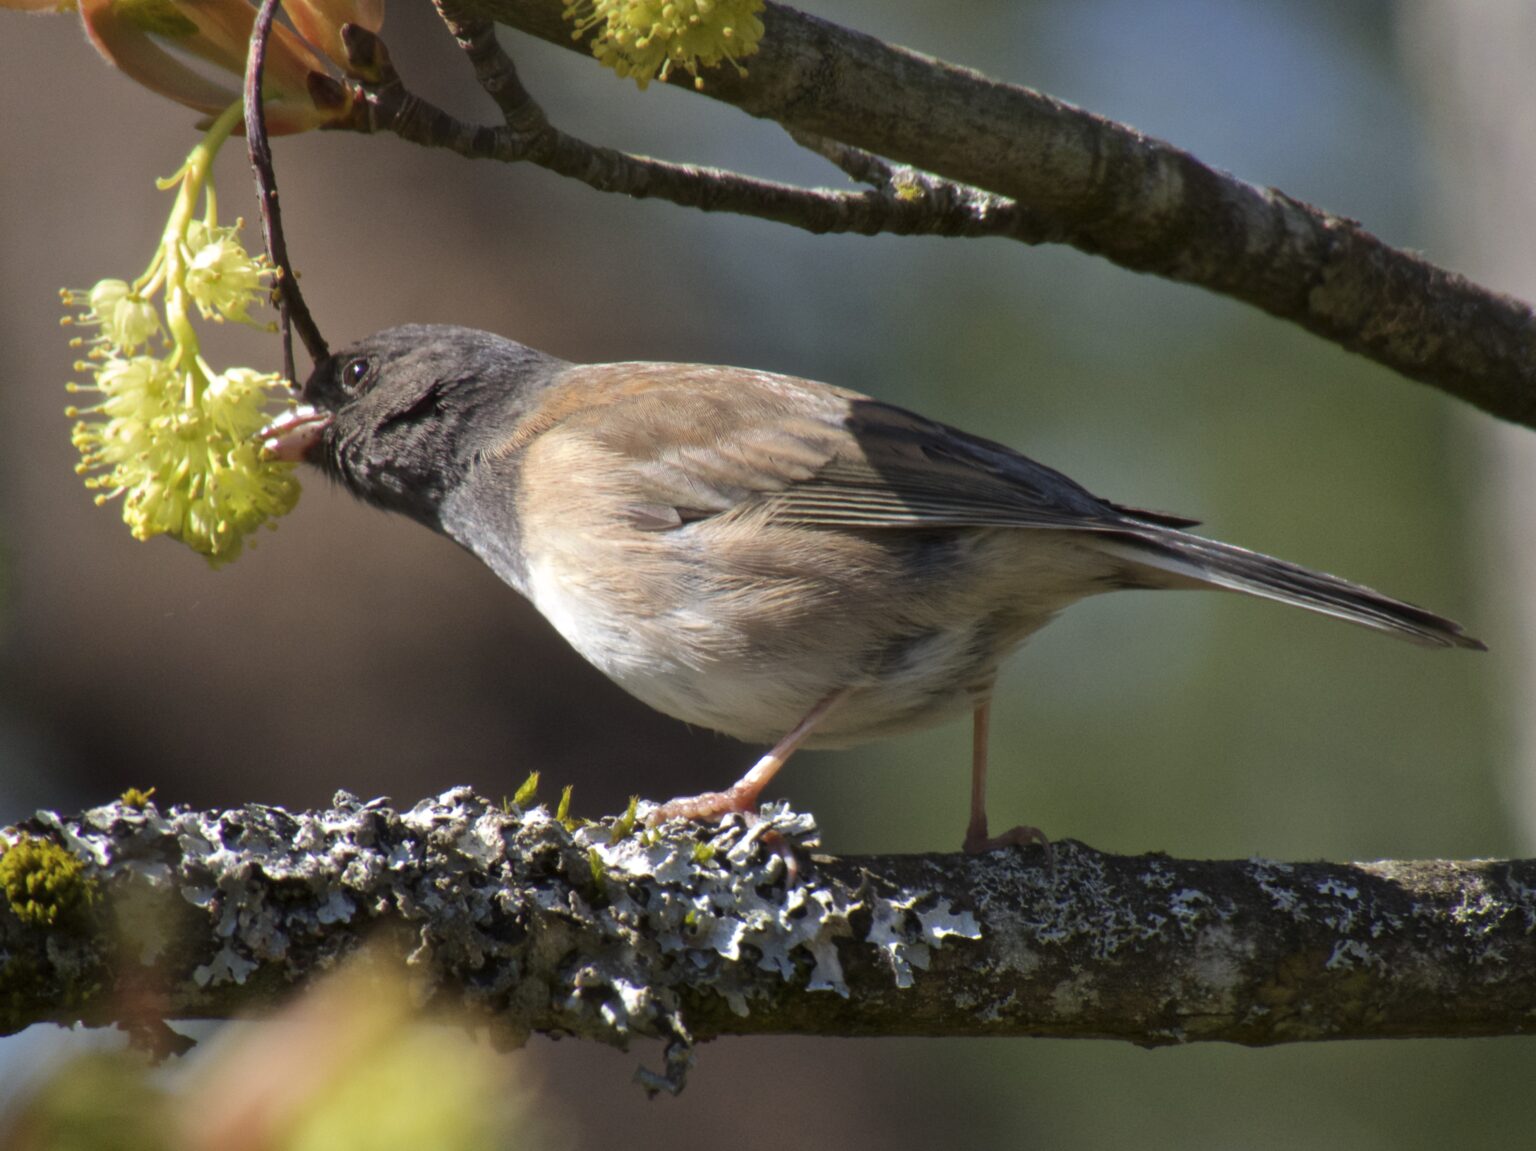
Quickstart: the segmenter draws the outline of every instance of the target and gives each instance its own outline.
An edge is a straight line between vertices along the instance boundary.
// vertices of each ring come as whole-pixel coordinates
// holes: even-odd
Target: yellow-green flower
[[[278,376],[239,368],[206,377],[198,403],[187,403],[197,384],[194,372],[177,372],[165,361],[138,355],[130,359],[110,357],[94,367],[94,384],[72,386],[72,390],[96,392],[100,398],[92,407],[67,409],[77,420],[71,437],[82,457],[78,470],[87,475],[86,485],[98,491],[98,504],[121,496],[124,520],[137,540],[168,533],[220,565],[239,556],[247,536],[267,520],[291,511],[300,491],[290,466],[262,461],[255,435],[271,418],[269,402],[287,391]]]
[[[160,186],[177,189],[176,201],[149,269],[135,282],[105,279],[88,292],[65,292],[66,303],[90,309],[72,321],[101,328],[86,359],[75,365],[92,376],[89,384],[68,384],[69,391],[95,393],[95,403],[65,410],[76,422],[71,437],[82,458],[78,468],[100,504],[120,497],[124,521],[138,540],[167,533],[219,564],[239,556],[248,535],[265,522],[292,509],[300,492],[290,464],[263,457],[256,434],[276,416],[275,403],[294,398],[277,375],[240,367],[215,372],[204,360],[192,314],[251,323],[247,309],[263,301],[271,271],[264,260],[251,258],[239,241],[238,226],[219,226],[211,183],[211,164],[218,149],[241,118],[238,103],[222,114],[176,175]],[[164,358],[137,353],[140,347],[161,330],[168,336]],[[194,214],[199,198],[206,204],[201,219]],[[164,320],[151,300],[163,298]]]
[[[204,318],[221,318],[252,324],[247,309],[266,301],[271,271],[265,257],[252,258],[238,240],[239,221],[233,227],[221,227],[194,220],[188,226],[186,245],[189,260],[185,277],[186,289]]]
[[[728,60],[742,76],[747,73],[738,60],[756,52],[765,28],[759,18],[764,0],[567,0],[563,15],[574,22],[576,39],[597,28],[590,45],[595,56],[622,77],[632,77],[643,91],[652,78],[667,79],[673,66],[689,72],[698,88],[705,86],[698,67],[712,67]]]
[[[104,279],[85,292],[67,290],[62,293],[65,305],[75,307],[84,306],[87,310],[74,317],[66,317],[64,323],[101,328],[101,332],[93,341],[130,355],[161,330],[160,317],[154,306],[125,281],[117,279]]]

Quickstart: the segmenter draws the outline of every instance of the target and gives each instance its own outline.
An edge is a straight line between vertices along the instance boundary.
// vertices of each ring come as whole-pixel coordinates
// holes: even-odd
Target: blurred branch
[[[778,807],[753,828],[670,825],[653,834],[589,824],[572,834],[542,808],[497,807],[461,788],[402,812],[340,794],[333,810],[295,813],[259,806],[208,812],[112,804],[72,818],[45,812],[3,836],[12,846],[0,863],[7,905],[0,909],[0,1035],[39,1022],[152,1025],[162,1019],[210,1018],[263,1009],[367,939],[392,938],[427,981],[427,995],[464,1006],[510,1042],[536,1030],[624,1044],[633,1034],[670,1039],[671,1086],[696,1040],[729,1033],[1110,1037],[1150,1046],[1212,1039],[1252,1045],[1323,1039],[1512,1034],[1528,1029],[1536,995],[1536,860],[1344,864],[1180,860],[1109,855],[1067,840],[1055,846],[1060,879],[1052,883],[1037,852],[836,858],[808,854],[812,820]],[[61,883],[53,843],[86,862],[84,888]]]
[[[766,32],[745,76],[727,67],[708,71],[703,94],[803,134],[897,161],[926,179],[1007,205],[1008,226],[944,234],[1007,235],[1028,243],[1064,243],[1127,267],[1230,295],[1505,419],[1536,428],[1536,317],[1529,306],[1380,241],[1356,222],[1318,210],[1275,189],[1257,187],[1210,167],[1176,147],[1022,86],[1010,85],[771,2],[763,16]],[[712,170],[648,161],[626,171],[613,152],[584,146],[589,167],[556,168],[598,187],[633,195],[663,195],[680,204],[757,215],[817,231],[937,231],[898,214],[899,228],[854,205],[877,197],[815,193],[760,181],[753,192]],[[495,20],[577,52],[586,52],[552,0],[461,0],[460,22]],[[497,130],[481,128],[477,154],[488,155]],[[428,134],[417,142],[445,144],[457,137]]]

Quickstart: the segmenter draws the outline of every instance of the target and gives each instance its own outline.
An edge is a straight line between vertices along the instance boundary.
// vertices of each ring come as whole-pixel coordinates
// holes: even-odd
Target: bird
[[[531,602],[577,652],[624,690],[666,715],[770,749],[732,786],[655,805],[649,822],[754,813],[765,785],[800,747],[842,747],[926,727],[969,712],[973,727],[970,814],[962,845],[971,854],[1050,840],[1027,824],[993,836],[986,811],[990,702],[999,667],[1027,638],[1080,598],[1122,589],[1215,589],[1278,601],[1431,647],[1485,650],[1455,622],[1349,581],[1190,532],[1198,521],[1100,499],[1070,478],[1005,446],[856,391],[773,372],[728,366],[659,362],[573,363],[489,332],[451,325],[405,325],[381,331],[319,361],[301,389],[302,406],[261,433],[268,458],[310,463],[368,504],[409,517],[461,544]]]

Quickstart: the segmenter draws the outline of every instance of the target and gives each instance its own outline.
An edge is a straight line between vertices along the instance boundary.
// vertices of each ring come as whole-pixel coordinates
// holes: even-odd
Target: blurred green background
[[[314,134],[276,146],[290,241],[319,321],[335,344],[402,321],[454,321],[493,329],[573,359],[713,360],[802,374],[870,392],[1015,445],[1109,498],[1201,517],[1212,535],[1354,578],[1459,619],[1496,649],[1490,656],[1427,652],[1330,621],[1232,596],[1125,594],[1083,603],[1034,640],[1004,675],[995,709],[992,816],[1123,852],[1348,859],[1512,854],[1533,845],[1522,737],[1524,591],[1513,554],[1530,543],[1493,421],[1248,308],[1066,251],[991,241],[814,237],[763,223],[602,196],[536,170],[475,165],[380,138]],[[368,511],[311,476],[300,509],[248,556],[219,573],[172,543],[138,544],[76,481],[61,388],[72,358],[57,325],[56,289],[141,270],[169,204],[153,187],[193,143],[192,117],[99,66],[72,19],[0,15],[0,558],[0,817],[97,801],[138,784],[170,802],[323,804],[338,786],[407,803],[456,782],[509,793],[532,767],[575,787],[578,812],[616,811],[632,791],[660,797],[733,780],[755,751],[648,713],[578,661],[529,607],[448,542]],[[1494,150],[1536,112],[1523,77],[1469,64],[1468,42],[1521,43],[1478,6],[1378,0],[1046,0],[938,5],[911,0],[823,0],[815,13],[1130,122],[1254,183],[1273,184],[1502,289],[1531,294],[1536,269],[1488,205],[1531,198],[1497,163],[1466,163],[1468,138]],[[1212,1047],[1144,1052],[1106,1042],[749,1040],[708,1046],[685,1097],[649,1105],[627,1079],[636,1056],[536,1040],[516,1060],[574,1146],[789,1145],[1392,1149],[1531,1145],[1536,1046],[1526,1040],[1358,1043],[1258,1051]],[[842,181],[773,126],[670,89],[640,93],[579,56],[507,34],[528,82],[559,124],[602,144],[804,182]],[[889,852],[956,848],[966,819],[967,723],[888,743],[795,758],[776,788],[819,816],[830,851]],[[491,114],[426,6],[394,0],[385,34],[410,84],[467,115]],[[0,1079],[84,1040],[38,1029],[0,1044]],[[251,211],[244,162],[232,148],[219,177],[223,211]],[[275,363],[268,342],[230,331],[228,361]]]

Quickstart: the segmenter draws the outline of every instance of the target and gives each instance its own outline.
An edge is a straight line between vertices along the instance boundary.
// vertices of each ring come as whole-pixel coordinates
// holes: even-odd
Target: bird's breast
[[[849,694],[826,718],[810,746],[848,744],[935,723],[986,698],[1001,660],[1076,595],[1034,584],[1018,554],[1025,533],[980,529],[930,533],[867,532],[754,522],[750,516],[726,516],[660,532],[605,527],[582,534],[524,529],[525,593],[575,650],[625,690],[665,714],[753,743],[774,743],[826,695],[843,689]],[[1037,548],[1052,548],[1044,533],[1030,533]]]

